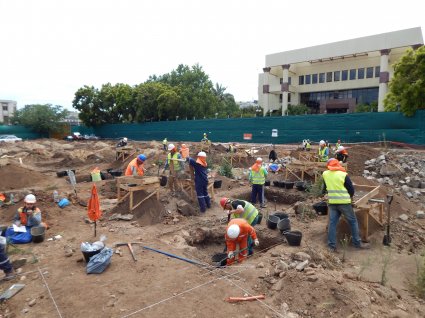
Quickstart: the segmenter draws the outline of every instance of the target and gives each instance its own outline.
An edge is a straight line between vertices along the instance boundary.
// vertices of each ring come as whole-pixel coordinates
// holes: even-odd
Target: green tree
[[[288,108],[288,115],[303,115],[307,113],[308,115],[310,112],[310,108],[307,106],[302,104],[300,105],[289,105]]]
[[[12,123],[19,124],[32,129],[33,131],[41,133],[49,133],[62,132],[63,128],[63,124],[61,123],[65,117],[70,113],[61,106],[57,105],[53,106],[50,104],[33,104],[31,105],[27,105],[22,109],[16,111],[12,119]]]
[[[355,109],[355,112],[377,112],[378,110],[378,103],[375,101],[374,101],[369,104],[358,104]]]
[[[413,116],[417,109],[425,109],[425,47],[421,47],[416,50],[409,49],[403,57],[394,66],[394,75],[389,84],[389,92],[384,101],[384,106],[386,111],[395,111],[400,110],[405,116]]]

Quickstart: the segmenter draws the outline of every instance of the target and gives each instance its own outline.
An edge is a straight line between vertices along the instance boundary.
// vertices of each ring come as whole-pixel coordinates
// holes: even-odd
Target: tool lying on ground
[[[380,203],[382,204],[387,203],[387,218],[386,233],[383,238],[383,245],[388,246],[389,246],[391,242],[390,229],[390,208],[393,198],[393,194],[389,194],[391,193],[387,194],[386,200],[384,199],[370,199],[368,200],[369,202]]]
[[[196,261],[181,257],[173,254],[156,249],[145,246],[142,246],[142,248],[159,253],[167,256],[181,260],[195,265],[199,265],[204,267],[207,265]]]
[[[133,244],[142,244],[138,242],[129,242],[127,243],[117,243],[116,242],[115,247],[125,246],[129,246],[128,247],[131,253],[132,257],[134,261],[137,261],[137,259],[136,259],[132,245]]]
[[[242,301],[252,301],[261,299],[265,299],[265,295],[259,295],[255,296],[239,297],[229,297],[225,299],[225,301],[230,303],[234,303]]]

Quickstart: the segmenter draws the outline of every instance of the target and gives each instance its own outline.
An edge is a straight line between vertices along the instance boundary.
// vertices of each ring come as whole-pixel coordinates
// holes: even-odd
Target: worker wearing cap
[[[201,151],[197,155],[197,159],[195,160],[192,158],[188,157],[187,160],[190,166],[194,167],[195,181],[195,188],[197,195],[197,197],[200,208],[201,213],[205,213],[207,208],[211,208],[211,201],[207,190],[208,184],[208,175],[206,157],[206,153]]]
[[[117,148],[119,147],[123,147],[127,146],[128,141],[127,137],[123,137],[117,144],[116,146]]]
[[[257,196],[258,196],[261,208],[266,208],[264,196],[264,185],[268,174],[267,169],[262,166],[262,158],[257,158],[255,164],[251,168],[249,174],[249,181],[252,185],[251,198],[251,203],[256,204]]]
[[[168,143],[167,138],[164,138],[163,143],[162,141],[163,146],[163,150],[166,151],[167,151],[167,145]]]
[[[337,149],[335,156],[336,159],[341,162],[346,163],[348,158],[348,153],[344,146],[339,146]]]
[[[322,162],[327,162],[329,158],[329,149],[326,145],[326,143],[324,140],[320,140],[319,144],[318,157],[319,161]]]
[[[26,243],[31,242],[32,238],[31,233],[31,228],[37,226],[43,226],[42,221],[41,213],[40,209],[36,205],[36,197],[32,194],[28,194],[24,199],[24,206],[19,208],[13,219],[14,225],[19,226],[25,226],[27,232],[15,232],[14,227],[9,227],[6,231],[5,235],[11,243]]]
[[[227,226],[226,231],[225,237],[228,256],[227,265],[232,265],[234,261],[236,254],[236,249],[239,244],[239,255],[238,260],[241,264],[247,256],[248,240],[250,238],[255,241],[255,246],[259,246],[259,241],[255,229],[244,219],[237,218],[230,221]]]
[[[180,152],[182,159],[185,159],[189,157],[189,149],[186,144],[182,144],[181,147]]]
[[[324,189],[328,194],[329,224],[328,229],[328,246],[331,251],[336,251],[336,234],[337,226],[340,216],[343,215],[351,229],[352,241],[354,246],[358,248],[367,248],[367,246],[361,244],[357,219],[352,206],[352,199],[355,191],[352,183],[344,168],[342,167],[337,159],[331,158],[327,163],[327,170],[323,172]]]
[[[170,172],[169,181],[168,183],[170,188],[172,191],[176,191],[178,189],[177,178],[177,174],[180,173],[184,173],[183,159],[174,144],[169,144],[167,150],[168,148],[169,153],[168,153],[166,161],[163,172],[168,168],[170,168]],[[172,164],[172,169],[171,167]]]
[[[143,176],[146,169],[144,167],[144,163],[147,159],[145,155],[144,154],[140,154],[129,163],[125,172],[125,176]]]
[[[258,217],[259,213],[255,206],[249,202],[244,200],[240,200],[238,199],[234,200],[224,197],[220,199],[220,204],[230,217],[230,219],[242,218],[247,221],[250,226],[254,227],[258,222]],[[253,252],[253,244],[251,239],[249,237],[248,242],[248,253],[250,256]]]

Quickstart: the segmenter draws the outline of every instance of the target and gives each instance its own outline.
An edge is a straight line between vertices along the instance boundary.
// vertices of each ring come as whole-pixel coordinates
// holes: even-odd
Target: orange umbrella
[[[102,213],[100,209],[99,197],[98,197],[96,185],[93,183],[92,189],[91,192],[91,196],[88,203],[88,215],[89,219],[95,222],[94,233],[96,238],[96,221],[100,219]]]

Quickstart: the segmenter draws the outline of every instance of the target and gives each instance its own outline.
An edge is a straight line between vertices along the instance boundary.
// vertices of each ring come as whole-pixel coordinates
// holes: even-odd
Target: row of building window
[[[301,104],[309,105],[313,103],[310,102],[317,102],[319,105],[321,100],[340,99],[349,99],[353,98],[356,99],[356,104],[363,104],[361,103],[369,104],[372,102],[378,102],[378,96],[379,88],[374,87],[372,88],[366,88],[345,90],[333,91],[329,91],[306,93],[300,93],[300,100]]]
[[[375,67],[371,67],[354,69],[338,71],[322,73],[315,74],[301,75],[299,77],[299,85],[305,85],[321,83],[330,82],[335,81],[333,82],[352,80],[368,78],[379,77],[380,75],[380,65]]]

